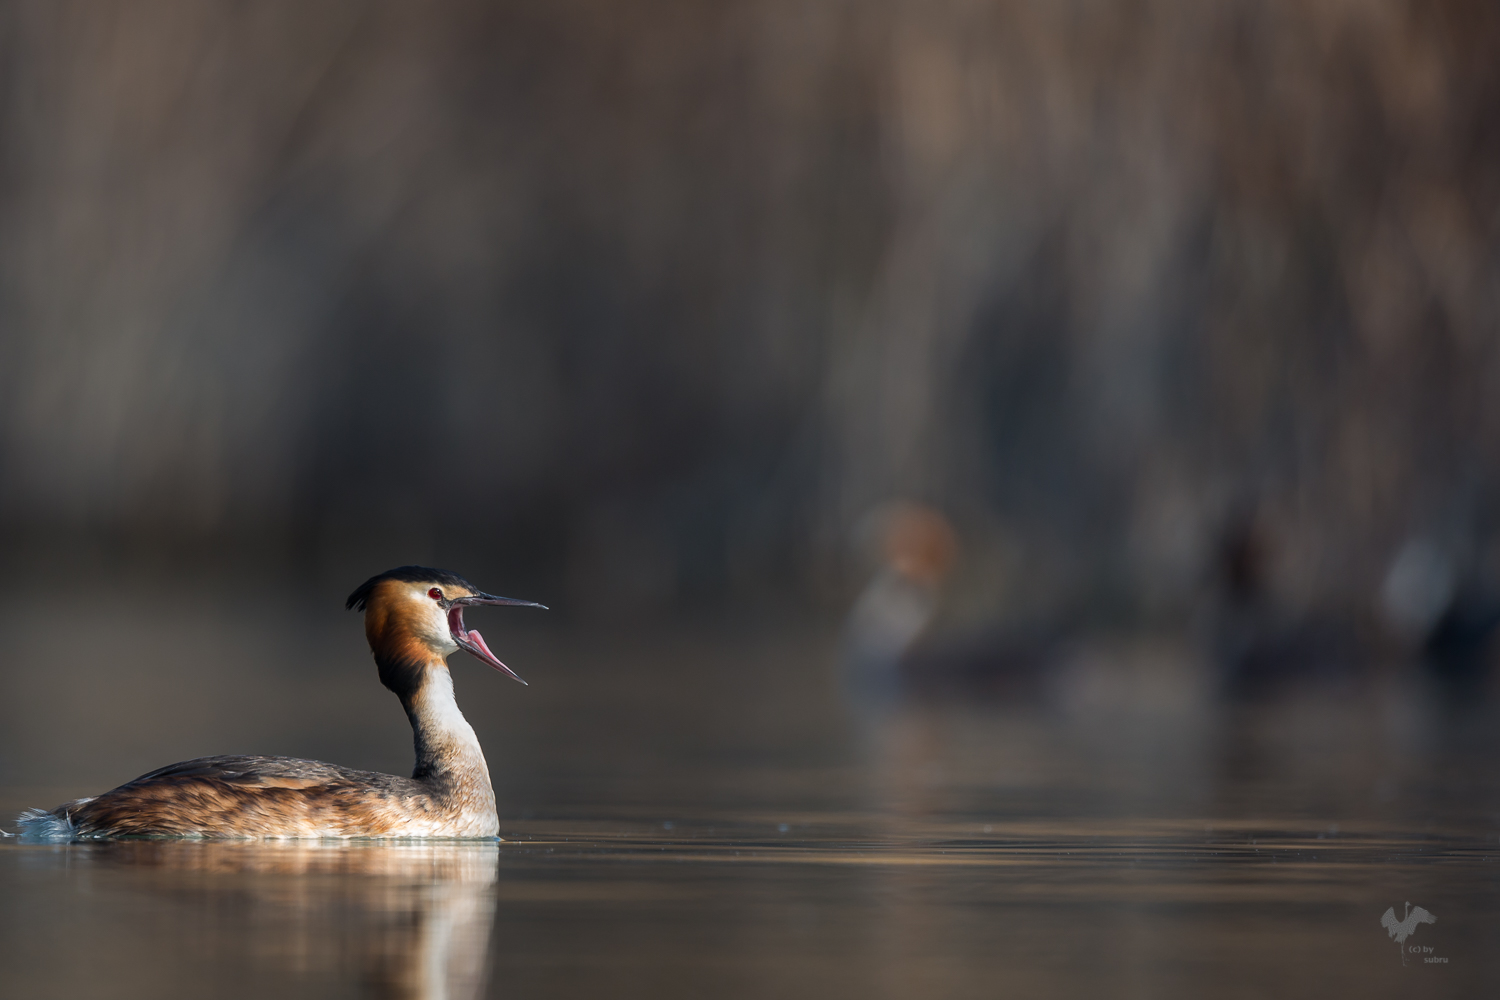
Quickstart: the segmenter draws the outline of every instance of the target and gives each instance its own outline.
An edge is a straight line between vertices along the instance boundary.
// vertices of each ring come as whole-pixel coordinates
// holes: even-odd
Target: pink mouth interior
[[[503,666],[495,655],[488,647],[482,635],[476,630],[472,630],[467,633],[467,638],[475,644],[486,656],[502,666]]]
[[[462,607],[453,607],[448,614],[448,621],[452,635],[459,644],[482,660],[516,680],[526,684],[524,680],[496,657],[487,645],[482,635],[476,630],[467,630],[464,625],[462,615]]]

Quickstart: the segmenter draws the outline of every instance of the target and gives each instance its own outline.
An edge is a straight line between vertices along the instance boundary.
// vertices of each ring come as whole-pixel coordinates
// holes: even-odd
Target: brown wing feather
[[[415,780],[294,758],[247,756],[220,756],[194,759],[158,769],[99,796],[60,807],[55,813],[68,819],[81,836],[184,836],[229,837],[280,835],[325,836],[379,836],[391,834],[404,818],[436,809],[430,789]]]
[[[266,778],[295,778],[317,783],[326,783],[348,776],[366,777],[372,772],[359,772],[320,762],[294,758],[247,755],[222,755],[199,758],[170,765],[145,774],[119,787],[124,788],[155,780],[192,777],[212,778],[239,783],[253,783]]]

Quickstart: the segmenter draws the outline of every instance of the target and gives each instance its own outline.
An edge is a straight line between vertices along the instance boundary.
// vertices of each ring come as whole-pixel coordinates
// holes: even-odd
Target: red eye
[[[435,600],[441,600],[443,596],[442,591],[435,587],[429,590],[428,595],[431,598]]]

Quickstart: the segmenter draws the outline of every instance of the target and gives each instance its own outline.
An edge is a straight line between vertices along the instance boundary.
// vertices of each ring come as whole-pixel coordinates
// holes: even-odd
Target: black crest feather
[[[346,600],[346,609],[360,611],[365,610],[368,599],[375,586],[381,582],[388,580],[413,583],[420,582],[430,582],[442,586],[461,587],[475,593],[475,588],[464,579],[456,574],[443,570],[413,565],[408,565],[392,569],[371,578],[357,588]]]

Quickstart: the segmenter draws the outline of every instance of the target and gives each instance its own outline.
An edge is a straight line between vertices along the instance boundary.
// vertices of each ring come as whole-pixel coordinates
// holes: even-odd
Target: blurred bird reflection
[[[472,1000],[485,992],[499,844],[418,842],[203,843],[133,841],[87,846],[89,866],[122,874],[131,886],[201,914],[172,927],[182,947],[211,962],[219,949],[249,949],[253,960],[304,980],[328,978],[359,983],[367,995],[415,1000]]]

